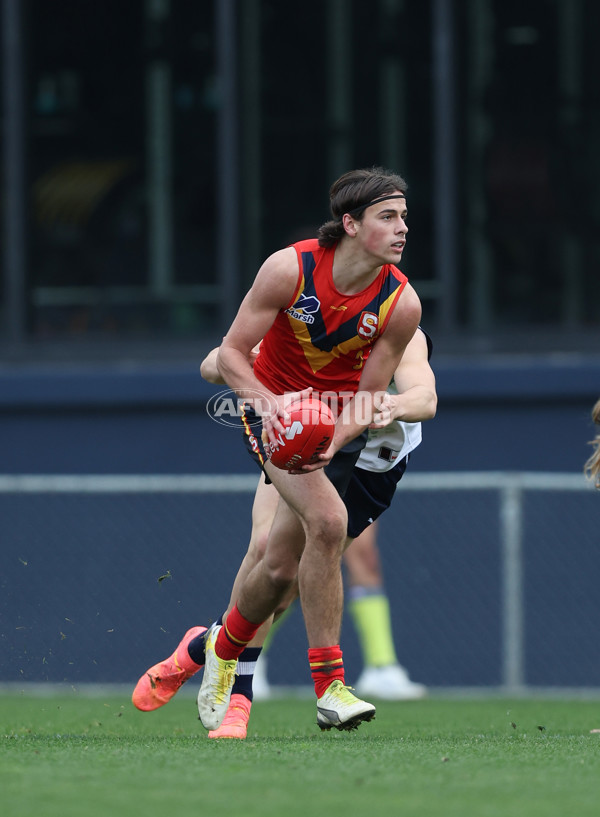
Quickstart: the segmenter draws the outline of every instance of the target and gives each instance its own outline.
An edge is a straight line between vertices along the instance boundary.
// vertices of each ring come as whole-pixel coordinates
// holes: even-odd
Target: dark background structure
[[[415,3],[404,0],[308,0],[294,6],[272,0],[132,0],[125,4],[114,0],[2,0],[3,166],[2,338],[5,356],[21,359],[51,356],[79,356],[102,351],[107,358],[142,354],[139,345],[178,346],[220,336],[264,257],[290,240],[311,234],[327,216],[327,190],[333,179],[349,168],[379,164],[400,171],[409,182],[410,241],[402,265],[424,300],[426,322],[451,352],[596,350],[600,304],[598,274],[600,201],[598,63],[595,34],[600,24],[600,10],[594,0],[425,0]]]

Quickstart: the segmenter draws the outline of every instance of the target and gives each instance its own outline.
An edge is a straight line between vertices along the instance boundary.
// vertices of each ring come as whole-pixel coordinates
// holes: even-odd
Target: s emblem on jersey
[[[378,315],[373,312],[365,311],[361,315],[358,323],[357,334],[364,339],[369,339],[374,337],[378,330],[379,320]]]
[[[294,305],[287,309],[286,313],[290,315],[294,318],[307,324],[314,324],[314,315],[320,308],[321,304],[318,298],[314,296],[307,296],[302,293]]]

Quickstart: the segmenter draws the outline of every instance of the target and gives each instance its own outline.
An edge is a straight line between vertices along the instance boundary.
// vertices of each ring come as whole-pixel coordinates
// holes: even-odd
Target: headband
[[[406,198],[405,194],[396,194],[392,195],[385,195],[375,199],[365,204],[358,206],[346,212],[350,215],[357,214],[361,212],[367,208],[380,202],[392,199],[404,199]]]

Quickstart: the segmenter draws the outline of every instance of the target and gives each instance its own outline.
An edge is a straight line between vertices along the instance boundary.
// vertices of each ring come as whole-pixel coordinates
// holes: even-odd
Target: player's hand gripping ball
[[[317,398],[308,398],[292,402],[286,409],[290,419],[284,424],[286,431],[278,437],[279,445],[278,450],[268,443],[264,446],[270,460],[275,466],[284,470],[296,470],[307,464],[316,463],[320,454],[327,450],[334,434],[335,420],[333,414],[327,405]]]

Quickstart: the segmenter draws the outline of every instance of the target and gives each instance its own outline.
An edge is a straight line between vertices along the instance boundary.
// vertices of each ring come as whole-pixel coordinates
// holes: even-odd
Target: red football
[[[270,452],[270,460],[275,466],[284,470],[295,470],[302,466],[316,461],[319,455],[328,448],[334,433],[335,419],[329,407],[319,399],[309,398],[291,403],[286,409],[290,417],[289,422],[284,423],[286,430],[284,434],[279,436],[279,448]],[[272,446],[266,445],[267,449]]]

